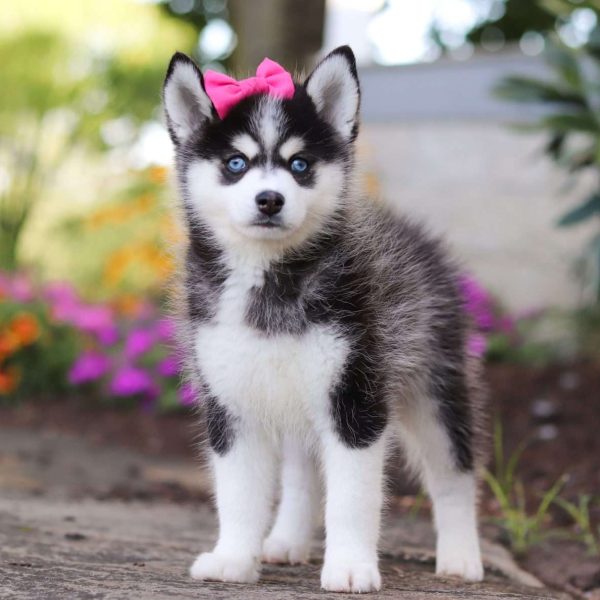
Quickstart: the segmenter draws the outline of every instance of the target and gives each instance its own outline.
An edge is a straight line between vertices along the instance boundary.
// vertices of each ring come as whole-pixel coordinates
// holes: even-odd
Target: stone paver
[[[252,600],[256,598],[338,599],[353,596],[326,593],[319,590],[320,544],[315,544],[315,559],[308,565],[298,567],[266,566],[260,584],[250,586],[229,584],[193,582],[187,575],[187,568],[198,551],[210,548],[214,541],[216,520],[213,510],[204,502],[176,504],[162,500],[134,501],[100,500],[93,497],[70,494],[74,475],[87,466],[85,489],[90,490],[96,468],[102,490],[110,485],[110,461],[114,462],[115,477],[124,478],[123,465],[132,464],[151,477],[177,480],[188,479],[190,465],[163,461],[155,462],[139,455],[96,447],[76,438],[59,437],[38,439],[27,432],[0,431],[0,599],[107,599],[220,598]],[[429,523],[389,514],[385,519],[382,565],[384,588],[376,597],[415,600],[455,598],[484,599],[558,599],[567,597],[542,588],[535,579],[519,570],[503,548],[487,542],[484,549],[488,570],[485,583],[467,584],[455,580],[436,578],[433,574],[433,537]],[[40,466],[35,449],[40,443],[48,453],[50,446],[60,462]],[[60,461],[69,466],[69,473],[61,475]]]

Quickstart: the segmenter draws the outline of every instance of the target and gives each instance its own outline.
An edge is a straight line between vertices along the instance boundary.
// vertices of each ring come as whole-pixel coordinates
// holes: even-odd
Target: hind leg
[[[436,574],[441,575],[455,575],[471,581],[480,581],[483,577],[483,569],[481,560],[477,527],[476,494],[477,483],[473,465],[472,436],[468,428],[464,429],[464,423],[452,422],[453,415],[447,412],[443,419],[435,403],[424,397],[420,405],[412,407],[402,417],[401,437],[408,454],[409,461],[419,470],[424,485],[432,499],[434,523],[437,534],[436,557]],[[454,426],[462,429],[453,431]]]
[[[286,439],[283,446],[281,476],[281,498],[274,525],[263,546],[263,561],[271,563],[284,563],[295,564],[308,562],[318,506],[318,479],[313,459],[302,445],[295,441]]]

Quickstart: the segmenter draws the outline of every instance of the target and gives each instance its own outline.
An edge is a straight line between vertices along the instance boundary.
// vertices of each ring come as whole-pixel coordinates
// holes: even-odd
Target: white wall
[[[566,177],[542,155],[544,136],[517,133],[506,126],[506,113],[494,114],[494,111],[516,110],[514,106],[485,105],[485,96],[481,91],[465,89],[468,99],[462,104],[459,96],[448,90],[453,100],[441,114],[435,107],[444,98],[429,99],[429,107],[417,116],[412,112],[399,110],[382,121],[372,117],[382,113],[366,106],[367,121],[364,125],[360,145],[366,169],[379,175],[382,196],[401,212],[418,217],[435,231],[444,234],[467,268],[473,272],[511,308],[521,310],[550,306],[573,307],[581,301],[581,286],[572,273],[573,264],[593,226],[566,229],[554,227],[557,218],[592,187],[589,180],[576,189],[564,190]],[[420,68],[421,89],[433,84],[427,78],[429,68],[434,79],[439,75],[440,64],[433,66],[409,67],[410,77]],[[390,90],[401,88],[405,72],[402,68],[393,68],[385,75],[391,79]],[[463,64],[452,78],[452,67],[443,73],[450,86],[459,86],[467,80],[460,73]],[[419,90],[412,86],[412,95],[403,99],[404,106],[417,107]],[[466,105],[477,112],[477,118],[464,109]],[[484,119],[480,118],[487,110],[490,114]],[[394,99],[391,92],[385,102]],[[488,73],[486,82],[492,79]]]

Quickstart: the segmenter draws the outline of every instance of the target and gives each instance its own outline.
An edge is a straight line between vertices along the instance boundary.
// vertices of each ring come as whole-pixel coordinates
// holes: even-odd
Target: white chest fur
[[[329,408],[328,396],[344,365],[348,352],[348,342],[331,326],[313,326],[301,335],[284,334],[268,336],[246,325],[244,321],[249,289],[263,284],[263,270],[246,268],[233,271],[225,283],[214,320],[197,328],[196,351],[199,368],[212,393],[240,419],[257,419],[267,427],[280,431],[302,431],[319,425]]]

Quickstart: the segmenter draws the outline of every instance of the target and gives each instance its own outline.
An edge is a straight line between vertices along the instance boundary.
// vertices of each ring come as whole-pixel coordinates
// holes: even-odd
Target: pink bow
[[[267,93],[275,97],[287,99],[293,97],[295,90],[292,76],[280,65],[266,57],[257,68],[256,76],[238,81],[224,74],[209,70],[204,73],[204,80],[206,91],[213,103],[220,118],[224,118],[231,108],[248,96],[261,93]]]

